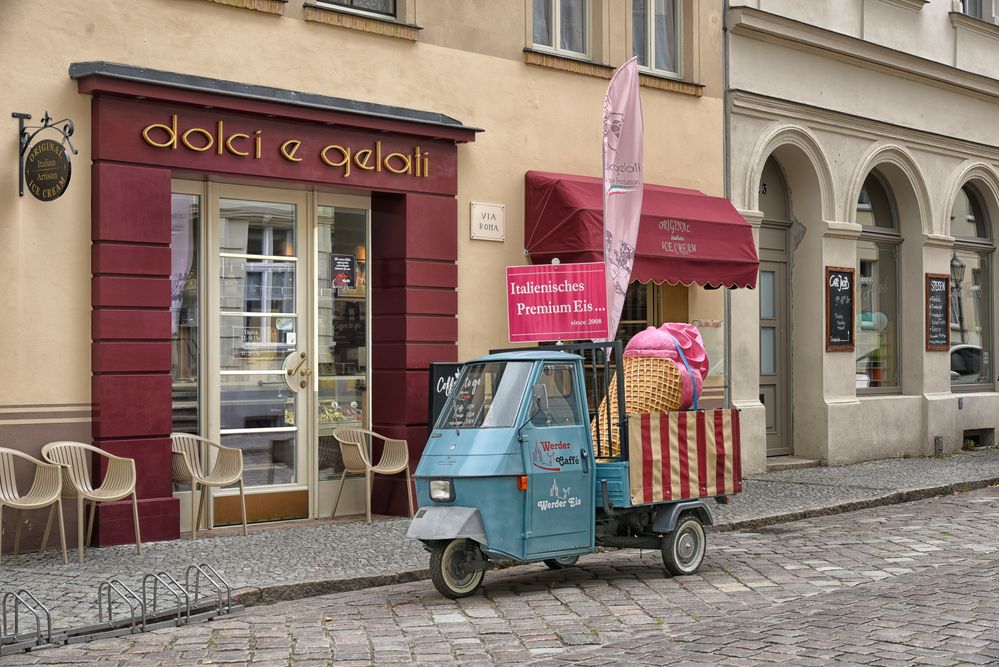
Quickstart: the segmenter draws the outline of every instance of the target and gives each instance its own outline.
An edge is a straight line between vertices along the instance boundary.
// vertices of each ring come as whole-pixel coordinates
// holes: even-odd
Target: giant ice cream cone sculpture
[[[689,409],[700,395],[708,368],[708,359],[699,330],[692,325],[683,323],[667,323],[658,328],[650,327],[631,338],[624,351],[623,368],[625,391],[625,407],[627,414],[650,414]],[[619,432],[616,425],[620,419],[617,408],[617,377],[611,381],[607,396],[601,403],[591,428],[598,457],[620,456]],[[608,442],[608,420],[615,428],[611,428]]]

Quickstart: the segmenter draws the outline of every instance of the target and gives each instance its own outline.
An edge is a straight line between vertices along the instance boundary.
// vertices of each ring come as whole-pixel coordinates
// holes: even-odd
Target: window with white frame
[[[982,201],[973,185],[966,183],[958,193],[951,212],[951,234],[955,239],[950,265],[951,291],[951,352],[950,376],[953,387],[979,389],[992,383],[992,271],[991,266],[994,247],[990,227]]]
[[[396,18],[397,6],[396,0],[321,0],[320,4],[335,6],[339,8],[344,8],[367,13]]]
[[[533,0],[533,42],[535,47],[575,56],[589,56],[590,46],[589,42],[590,22],[590,0]]]
[[[632,0],[633,55],[637,57],[639,66],[650,71],[675,75],[679,73],[679,9],[677,0]]]
[[[900,271],[899,252],[902,241],[894,199],[887,183],[875,170],[868,175],[859,196],[857,206],[857,221],[862,228],[857,245],[857,304],[856,386],[858,393],[875,392],[896,392],[900,390],[900,298],[899,281]]]

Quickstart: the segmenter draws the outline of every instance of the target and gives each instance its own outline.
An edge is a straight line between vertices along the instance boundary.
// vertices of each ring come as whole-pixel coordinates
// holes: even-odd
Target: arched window
[[[857,221],[863,228],[858,240],[857,257],[857,307],[856,386],[859,393],[889,393],[899,391],[901,386],[899,350],[900,294],[899,290],[901,234],[899,228],[896,205],[888,184],[877,171],[872,171],[866,179],[857,202]]]
[[[952,235],[955,239],[950,265],[951,285],[950,313],[951,331],[950,372],[952,387],[981,390],[984,385],[992,386],[993,378],[991,266],[994,249],[990,227],[981,199],[972,185],[967,184],[958,192],[950,217]]]

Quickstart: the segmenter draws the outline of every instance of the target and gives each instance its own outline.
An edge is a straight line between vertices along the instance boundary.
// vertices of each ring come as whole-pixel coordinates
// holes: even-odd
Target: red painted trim
[[[726,456],[724,420],[724,410],[714,410],[713,415],[715,436],[716,468],[715,473],[715,482],[718,493],[727,493],[730,491],[726,488],[725,477],[725,462]]]
[[[698,486],[699,496],[703,497],[707,495],[706,429],[706,420],[704,411],[697,411],[695,419],[696,446],[698,465]]]
[[[172,445],[169,437],[155,437],[153,438],[136,438],[124,440],[97,440],[94,444],[114,455],[130,458],[136,461],[137,483],[137,494],[140,499],[172,497],[172,478],[158,473],[163,470],[172,468]],[[102,477],[106,469],[108,459],[99,456],[100,470]]]
[[[103,242],[95,242],[92,247],[92,267],[97,274],[151,275],[162,276],[169,276],[171,265],[170,247],[166,245],[145,246]]]
[[[180,511],[179,499],[171,497],[141,499],[137,502],[140,524],[140,536],[143,544],[155,541],[179,539]],[[135,544],[131,500],[126,500],[99,504],[98,507],[95,543],[100,546],[107,546],[125,544]],[[71,503],[64,507],[64,511],[75,511]]]
[[[115,375],[92,375],[92,394],[95,410],[92,432],[95,438],[131,438],[139,436],[161,436],[170,435],[172,424],[172,380],[169,373],[155,374]],[[167,477],[173,473],[168,470],[163,470],[158,473]]]
[[[389,315],[389,316],[372,316],[372,339],[374,344],[399,341],[410,342],[453,342],[457,341],[458,327],[457,318],[453,315],[438,316],[422,315]]]
[[[382,287],[429,287],[457,289],[458,280],[457,266],[454,262],[417,261],[397,261],[375,262],[371,274],[372,280]]]
[[[170,329],[171,317],[169,310],[137,310],[133,309],[121,310],[95,309],[92,314],[92,337],[95,341],[104,340],[157,340],[168,341],[170,337]]]
[[[457,310],[457,292],[453,290],[418,288],[386,288],[379,291],[378,299],[373,300],[372,309],[374,315],[389,315],[398,313],[447,315],[456,314]]]
[[[171,283],[169,278],[147,277],[94,276],[92,283],[92,304],[95,308],[100,307],[135,307],[139,308],[162,307],[164,303],[169,303],[171,296]]]
[[[659,420],[660,430],[660,438],[662,446],[661,475],[663,490],[663,499],[668,500],[672,499],[672,481],[671,458],[671,451],[675,444],[670,442],[670,419],[661,413]]]
[[[651,416],[648,414],[643,414],[640,418],[641,437],[642,471],[643,475],[642,486],[642,495],[644,503],[649,503],[653,501],[654,494],[653,479],[653,465],[651,431]]]
[[[690,479],[688,445],[688,422],[687,417],[688,413],[685,412],[673,413],[676,414],[678,423],[678,445],[680,476],[680,498],[686,499],[691,497],[690,488]]]
[[[160,372],[169,373],[172,369],[172,358],[170,346],[157,342],[101,342],[95,341],[92,346],[92,370],[94,374],[137,372]]]

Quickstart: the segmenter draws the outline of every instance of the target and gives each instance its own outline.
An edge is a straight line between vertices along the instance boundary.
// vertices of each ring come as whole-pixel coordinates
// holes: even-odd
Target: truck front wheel
[[[663,537],[661,550],[663,562],[667,570],[673,575],[688,575],[696,572],[703,561],[706,545],[706,538],[704,529],[698,517],[694,514],[685,514],[680,517],[674,530]]]
[[[476,542],[462,538],[437,543],[431,548],[430,563],[431,579],[436,589],[447,598],[455,599],[472,595],[482,583],[485,573],[483,569],[469,567],[469,561],[483,561],[483,556]]]

